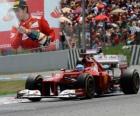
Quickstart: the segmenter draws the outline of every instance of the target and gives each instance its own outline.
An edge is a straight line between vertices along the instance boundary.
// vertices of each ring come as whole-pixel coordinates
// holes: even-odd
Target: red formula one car
[[[126,67],[120,67],[121,73],[119,77],[120,78],[114,79],[114,75],[110,75],[108,71],[108,69],[103,68],[102,64],[98,63],[94,58],[88,56],[88,54],[83,54],[81,60],[77,62],[77,67],[73,70],[66,70],[64,69],[59,72],[61,73],[56,74],[52,74],[52,76],[48,77],[44,77],[40,75],[36,76],[29,76],[26,82],[25,86],[25,90],[19,91],[17,94],[17,98],[22,99],[24,98],[33,101],[39,101],[43,98],[59,98],[63,99],[68,98],[92,98],[96,95],[100,96],[101,95],[114,92],[114,91],[116,87],[120,89],[124,94],[137,94],[139,89],[139,73],[134,69],[130,69]]]

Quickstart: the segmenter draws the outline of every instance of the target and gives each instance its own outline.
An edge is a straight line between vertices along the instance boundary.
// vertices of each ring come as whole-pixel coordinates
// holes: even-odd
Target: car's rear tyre
[[[40,75],[36,76],[29,76],[26,81],[25,85],[25,89],[32,90],[40,90],[38,91],[42,92],[42,85],[43,77]],[[29,98],[30,101],[35,102],[39,101],[42,99],[40,98]]]
[[[120,80],[120,85],[121,89],[124,93],[125,94],[137,94],[139,90],[140,81],[139,74],[137,71],[138,70],[132,69],[128,69],[124,71]]]
[[[94,97],[95,93],[95,78],[92,76],[88,74],[83,74],[79,76],[77,82],[77,83],[79,87],[84,89],[85,91],[85,96],[86,94],[85,98],[90,99]]]

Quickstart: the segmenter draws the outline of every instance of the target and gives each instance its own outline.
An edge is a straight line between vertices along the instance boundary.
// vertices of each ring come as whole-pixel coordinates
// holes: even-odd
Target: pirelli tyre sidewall
[[[88,74],[83,74],[79,76],[77,80],[77,85],[79,88],[83,88],[85,91],[85,95],[87,96],[84,96],[88,99],[90,99],[94,97],[95,93],[95,78],[92,76]]]
[[[25,89],[32,90],[40,90],[38,91],[42,92],[42,85],[43,77],[40,75],[36,75],[38,76],[29,76],[26,81],[25,85]],[[36,102],[41,100],[41,98],[30,98],[29,100],[33,102]]]
[[[137,94],[139,90],[140,85],[140,81],[139,72],[138,74],[137,70],[133,69],[128,69],[124,71],[120,79],[120,85],[121,89],[124,93],[125,94]]]

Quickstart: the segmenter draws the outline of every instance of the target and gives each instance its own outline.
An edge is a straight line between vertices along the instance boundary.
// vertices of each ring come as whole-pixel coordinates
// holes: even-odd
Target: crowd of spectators
[[[115,46],[121,43],[125,45],[131,44],[135,44],[136,39],[138,39],[138,36],[137,36],[140,31],[140,1],[138,0],[85,0],[85,9],[86,7],[85,13],[86,19],[85,17],[86,35],[86,46],[94,48],[98,46],[111,45]],[[75,47],[80,44],[81,31],[82,23],[82,0],[61,0],[61,14],[68,19],[61,22],[61,26],[62,30],[66,37],[64,39],[63,35],[61,42],[63,43],[63,47],[66,40],[70,45],[70,47]]]

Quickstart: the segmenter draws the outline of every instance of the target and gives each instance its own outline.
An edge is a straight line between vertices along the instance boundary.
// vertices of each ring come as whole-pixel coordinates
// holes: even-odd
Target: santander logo
[[[51,12],[51,16],[54,18],[60,18],[61,17],[61,13],[57,7],[56,10],[55,8],[53,12]]]

